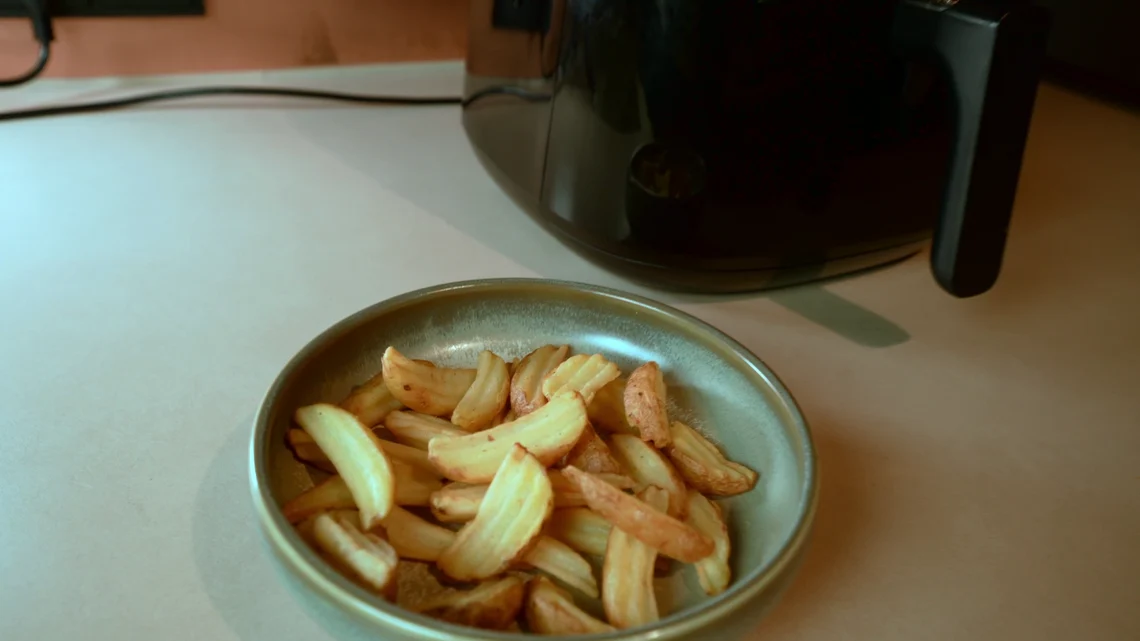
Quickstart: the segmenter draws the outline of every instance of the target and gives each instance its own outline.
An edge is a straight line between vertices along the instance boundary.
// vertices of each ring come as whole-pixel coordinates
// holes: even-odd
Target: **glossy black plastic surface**
[[[963,83],[955,74],[986,62],[973,47],[988,33],[989,54],[1028,49],[996,30],[961,28],[949,43],[901,42],[911,10],[944,22],[945,6],[911,6],[888,0],[845,2],[833,0],[629,0],[553,2],[550,28],[526,41],[497,39],[493,31],[472,37],[468,92],[497,84],[516,84],[551,96],[550,102],[524,104],[507,97],[479,101],[465,109],[464,124],[474,145],[499,177],[548,228],[596,258],[662,285],[722,291],[762,287],[830,275],[892,260],[916,250],[942,215],[937,253],[936,263],[951,268],[939,281],[955,295],[970,295],[994,265],[990,245],[1002,247],[1009,213],[1004,192],[1014,193],[1024,129],[994,139],[992,126],[965,127],[967,119],[1005,111],[1005,122],[1027,123],[1033,95],[1012,109],[1004,96],[982,101],[985,110],[963,111]],[[983,182],[963,157],[963,149],[1003,149],[994,174]],[[1036,84],[1036,68],[1015,60],[997,68],[1006,81]],[[963,280],[970,258],[948,248],[984,248],[985,264]],[[968,226],[984,208],[996,224]],[[973,184],[962,205],[944,205]],[[972,133],[975,143],[963,146],[962,138]]]

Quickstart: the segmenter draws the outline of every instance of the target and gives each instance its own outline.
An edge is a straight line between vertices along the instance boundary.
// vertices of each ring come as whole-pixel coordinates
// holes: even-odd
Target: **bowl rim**
[[[552,289],[602,297],[620,304],[633,305],[682,323],[687,328],[722,343],[749,365],[777,395],[781,405],[772,409],[795,431],[803,447],[804,486],[798,501],[796,523],[774,556],[744,581],[736,582],[725,592],[696,606],[673,613],[652,624],[615,632],[577,636],[592,641],[682,639],[739,610],[786,575],[794,572],[813,525],[819,499],[818,462],[811,430],[797,402],[778,376],[757,355],[727,334],[693,315],[656,300],[612,288],[573,281],[537,278],[492,278],[448,282],[414,290],[376,302],[332,324],[302,346],[279,371],[260,401],[249,444],[249,478],[251,494],[259,528],[268,546],[293,577],[345,613],[389,629],[428,641],[448,641],[456,639],[503,641],[520,638],[518,633],[486,630],[443,622],[403,609],[359,587],[320,560],[283,517],[270,488],[267,457],[262,455],[270,428],[270,413],[288,377],[333,338],[376,316],[431,296],[508,288]]]

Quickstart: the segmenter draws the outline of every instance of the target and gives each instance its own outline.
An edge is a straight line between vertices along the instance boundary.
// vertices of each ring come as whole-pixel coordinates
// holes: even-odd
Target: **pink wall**
[[[466,51],[468,0],[208,0],[206,17],[56,19],[52,59],[45,75],[71,77],[206,71],[375,62],[461,58]],[[0,76],[15,76],[34,60],[34,45],[27,20],[0,20]]]

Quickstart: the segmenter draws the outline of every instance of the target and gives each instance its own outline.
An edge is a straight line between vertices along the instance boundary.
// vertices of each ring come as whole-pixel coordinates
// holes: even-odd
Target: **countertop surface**
[[[0,124],[0,516],[0,639],[335,639],[326,622],[312,619],[280,581],[254,524],[246,469],[252,415],[275,374],[305,342],[337,320],[374,302],[421,286],[480,277],[542,276],[599,283],[650,295],[695,314],[743,342],[782,376],[812,424],[824,473],[815,537],[797,581],[752,637],[757,640],[1140,640],[1140,181],[1140,116],[1045,85],[1036,112],[1003,275],[991,293],[967,301],[950,298],[932,281],[926,254],[857,277],[745,297],[709,298],[648,292],[582,260],[528,220],[479,166],[462,132],[457,107],[380,108],[270,100],[206,99],[113,113]],[[0,95],[0,110],[190,84],[274,84],[410,94],[459,92],[461,65],[446,63],[197,77],[44,81]]]

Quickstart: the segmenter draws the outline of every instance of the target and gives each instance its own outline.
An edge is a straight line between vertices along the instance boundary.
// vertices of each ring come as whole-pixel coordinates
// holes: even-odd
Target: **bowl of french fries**
[[[260,529],[288,585],[336,636],[368,635],[396,640],[513,639],[525,634],[615,639],[733,639],[749,633],[793,577],[810,530],[817,499],[817,472],[810,432],[792,396],[759,358],[712,326],[668,306],[622,292],[573,283],[525,278],[454,283],[417,291],[373,305],[339,322],[303,347],[273,382],[257,414],[251,445],[251,486]]]

